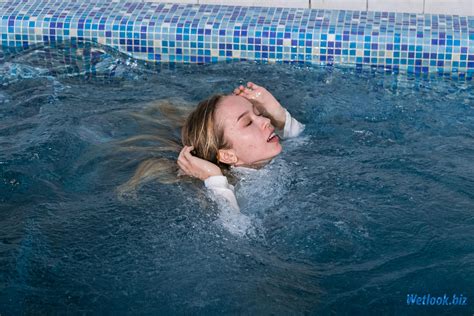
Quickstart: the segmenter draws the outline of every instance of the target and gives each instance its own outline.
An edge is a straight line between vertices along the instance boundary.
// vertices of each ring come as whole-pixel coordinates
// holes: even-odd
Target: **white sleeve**
[[[231,233],[238,236],[243,236],[248,233],[255,235],[254,228],[251,220],[248,216],[241,213],[234,192],[234,186],[230,185],[226,177],[222,175],[220,176],[212,176],[204,180],[205,185],[213,194],[212,198],[217,202],[220,209],[219,218],[215,221],[220,224]]]
[[[240,213],[240,209],[235,196],[234,190],[234,186],[229,184],[227,178],[223,175],[218,176],[212,176],[204,180],[205,187],[209,189],[215,194],[217,198],[221,197],[225,199],[232,208]]]
[[[284,124],[283,134],[283,138],[287,138],[296,137],[305,129],[305,125],[299,122],[294,118],[292,118],[289,112],[285,109],[286,113],[285,126]]]

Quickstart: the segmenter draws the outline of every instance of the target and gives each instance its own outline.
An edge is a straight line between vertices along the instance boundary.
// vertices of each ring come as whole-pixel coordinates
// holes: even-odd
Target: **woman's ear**
[[[217,157],[218,161],[219,161],[226,164],[231,165],[235,164],[238,160],[236,155],[234,151],[231,149],[219,149],[218,152]]]

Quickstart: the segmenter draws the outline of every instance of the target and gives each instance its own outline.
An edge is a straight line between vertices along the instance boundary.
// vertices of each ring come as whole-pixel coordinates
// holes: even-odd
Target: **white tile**
[[[383,11],[396,12],[419,13],[423,13],[423,0],[368,0],[368,11]]]
[[[366,0],[311,0],[311,8],[316,9],[326,9],[345,10],[349,10],[366,11]]]
[[[198,4],[212,4],[225,5],[248,6],[252,6],[275,7],[280,7],[301,8],[309,8],[309,0],[236,0],[232,1],[214,0],[198,0]]]
[[[425,13],[438,14],[446,14],[470,16],[474,16],[474,0],[425,0]]]

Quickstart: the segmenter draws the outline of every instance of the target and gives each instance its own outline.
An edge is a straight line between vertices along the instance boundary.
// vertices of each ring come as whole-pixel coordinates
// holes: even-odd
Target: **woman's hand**
[[[244,97],[254,104],[257,108],[265,116],[269,117],[272,121],[272,123],[276,128],[281,129],[285,126],[286,114],[285,110],[272,94],[263,87],[257,85],[251,82],[247,82],[247,87],[242,86],[242,85],[235,89],[233,93]]]
[[[191,153],[194,147],[192,146],[184,146],[179,155],[177,162],[181,170],[184,174],[204,180],[211,176],[222,175],[221,169],[213,163],[197,157],[193,156]]]

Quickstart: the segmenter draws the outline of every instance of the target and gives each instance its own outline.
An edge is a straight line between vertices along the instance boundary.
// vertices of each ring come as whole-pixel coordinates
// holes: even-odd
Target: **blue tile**
[[[50,42],[66,40],[77,41],[98,41],[99,36],[107,38],[114,48],[127,52],[137,58],[156,61],[198,62],[202,63],[236,59],[233,55],[232,50],[247,51],[246,59],[266,60],[275,58],[281,62],[304,62],[334,64],[350,60],[355,68],[368,66],[381,67],[393,65],[392,70],[422,73],[442,70],[445,74],[450,66],[459,74],[465,74],[466,78],[472,78],[474,42],[474,17],[439,15],[426,15],[386,12],[338,11],[283,8],[272,8],[202,5],[177,5],[147,2],[136,5],[129,2],[97,1],[93,3],[61,2],[54,0],[31,0],[26,7],[24,0],[13,0],[0,4],[0,9],[7,8],[8,14],[1,17],[0,28],[2,32],[2,45],[23,46],[36,42],[35,30],[40,29],[43,41]],[[210,47],[219,48],[219,56],[211,56]],[[380,56],[378,51],[391,51],[391,55]],[[319,48],[319,55],[312,55],[314,46]],[[199,49],[198,55],[190,50],[181,48]],[[357,57],[359,50],[365,57]],[[106,12],[99,17],[96,12]]]

